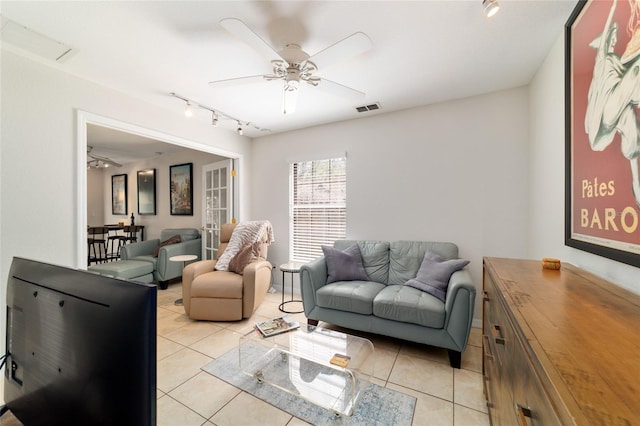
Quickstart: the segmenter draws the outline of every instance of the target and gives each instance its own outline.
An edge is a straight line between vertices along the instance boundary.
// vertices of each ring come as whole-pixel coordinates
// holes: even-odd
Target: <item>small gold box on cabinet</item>
[[[559,259],[551,258],[543,258],[542,261],[542,267],[543,269],[554,270],[559,270],[561,267],[561,263]]]

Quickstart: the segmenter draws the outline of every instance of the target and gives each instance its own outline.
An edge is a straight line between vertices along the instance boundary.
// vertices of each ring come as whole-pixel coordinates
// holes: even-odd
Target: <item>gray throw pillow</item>
[[[471,261],[462,259],[445,260],[434,252],[427,251],[415,278],[408,281],[404,284],[429,293],[443,302],[446,300],[446,294],[450,278],[453,273],[464,268]]]
[[[345,249],[341,250],[328,246],[321,246],[326,260],[328,273],[327,284],[339,281],[348,281],[359,280],[368,281],[369,279],[363,265],[361,253],[358,245],[355,244]]]

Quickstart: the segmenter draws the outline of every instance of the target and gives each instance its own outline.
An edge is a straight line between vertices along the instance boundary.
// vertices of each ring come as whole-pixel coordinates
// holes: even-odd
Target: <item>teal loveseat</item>
[[[325,256],[302,266],[300,272],[301,291],[305,314],[309,324],[316,325],[321,321],[356,330],[379,334],[448,349],[451,367],[460,368],[462,351],[466,348],[472,323],[476,291],[469,272],[465,269],[454,272],[450,278],[444,302],[428,293],[404,284],[415,277],[428,250],[445,259],[457,259],[458,247],[452,243],[404,241],[389,242],[381,241],[354,241],[340,240],[335,242],[334,247],[343,250],[355,244],[359,246],[364,268],[370,280],[339,281],[327,284],[328,271]]]

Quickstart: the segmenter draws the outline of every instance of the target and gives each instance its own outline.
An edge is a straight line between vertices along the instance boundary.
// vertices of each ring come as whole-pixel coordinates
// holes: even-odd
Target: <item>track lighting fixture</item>
[[[190,118],[193,114],[195,109],[199,108],[210,111],[212,115],[211,123],[214,127],[218,125],[220,119],[235,121],[237,125],[236,131],[239,135],[243,135],[243,127],[247,127],[250,126],[260,131],[269,131],[271,130],[259,127],[253,123],[240,120],[211,107],[196,102],[190,99],[172,92],[171,91],[170,95],[182,100],[186,103],[185,111],[185,115]]]
[[[495,15],[498,11],[500,7],[498,1],[496,0],[483,0],[482,4],[484,9],[484,11],[487,17],[491,17]]]
[[[98,169],[103,168],[107,168],[110,166],[107,162],[100,160],[91,160],[87,161],[87,169],[93,168]]]
[[[193,109],[194,109],[193,105],[190,101],[186,101],[186,105],[184,113],[186,117],[192,117],[193,115]]]

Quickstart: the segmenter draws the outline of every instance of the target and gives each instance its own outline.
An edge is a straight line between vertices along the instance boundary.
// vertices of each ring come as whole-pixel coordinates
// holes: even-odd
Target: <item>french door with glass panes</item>
[[[233,218],[233,160],[230,159],[207,165],[203,167],[203,206],[202,243],[203,259],[216,259],[220,242],[220,230],[222,224],[231,222]]]

